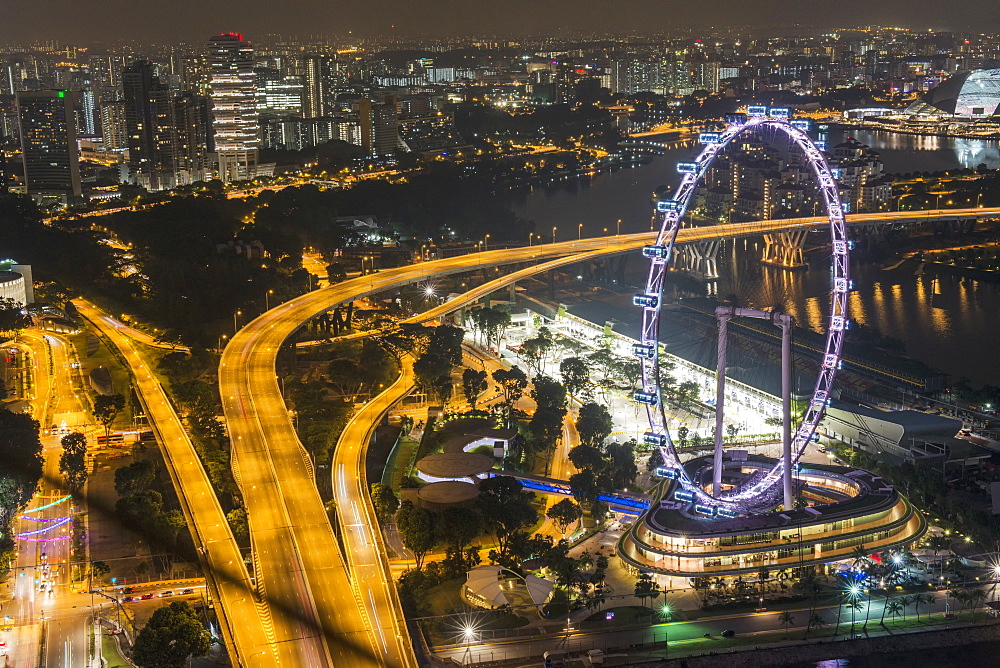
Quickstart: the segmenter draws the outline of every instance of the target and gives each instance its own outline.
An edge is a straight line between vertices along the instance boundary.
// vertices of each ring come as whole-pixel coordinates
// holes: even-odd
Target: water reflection
[[[944,273],[938,278],[929,267],[923,276],[909,262],[887,272],[876,266],[851,267],[857,291],[851,298],[852,317],[904,341],[909,355],[956,377],[967,376],[975,384],[1000,384],[1000,355],[983,354],[996,348],[993,332],[1000,331],[1000,294],[997,284],[958,278]],[[616,219],[622,218],[621,233],[648,231],[651,211],[650,196],[657,187],[678,183],[674,163],[691,159],[698,147],[683,147],[653,159],[647,166],[600,173],[567,187],[539,188],[519,192],[515,208],[518,216],[535,221],[539,229],[576,230],[579,223],[584,223],[583,236],[594,236],[607,227],[614,233]],[[763,268],[758,262],[760,240],[742,241],[726,244],[720,258],[720,295],[747,293],[764,309],[782,302],[804,328],[820,329],[829,307],[829,267],[792,273],[773,268]],[[852,130],[828,132],[831,145],[850,135],[880,151],[888,172],[937,171],[985,164],[991,168],[1000,168],[1000,143],[990,140],[932,137]],[[643,284],[648,265],[638,256],[628,264],[635,284]]]
[[[828,132],[830,144],[835,145],[848,136],[870,146],[881,154],[887,173],[902,173],[916,171],[935,171],[959,168],[975,168],[982,163],[991,169],[1000,168],[1000,141],[968,138],[910,135],[889,132],[854,129],[841,130],[832,130]]]
[[[1000,355],[983,354],[996,348],[994,332],[1000,331],[1000,290],[996,284],[973,281],[945,274],[936,276],[928,269],[916,276],[914,263],[905,263],[887,272],[877,265],[852,266],[851,274],[856,286],[849,299],[850,317],[858,322],[873,326],[885,335],[903,340],[908,355],[948,374],[953,378],[968,377],[975,385],[1000,384]],[[755,308],[769,308],[781,303],[796,318],[798,326],[824,332],[830,305],[829,268],[817,266],[809,270],[787,271],[759,264],[753,243],[745,252],[740,244],[725,250],[720,258],[718,292],[723,299],[733,295],[744,305]],[[633,280],[646,280],[637,272]]]

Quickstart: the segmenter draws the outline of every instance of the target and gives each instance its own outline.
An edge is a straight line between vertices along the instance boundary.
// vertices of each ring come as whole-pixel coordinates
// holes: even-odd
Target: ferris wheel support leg
[[[713,496],[720,496],[722,489],[724,418],[725,380],[727,364],[727,346],[728,322],[733,314],[733,307],[721,306],[716,308],[716,316],[718,320],[717,382],[715,432],[714,439],[715,443],[713,465]]]
[[[791,340],[794,323],[794,317],[783,313],[777,319],[782,331],[781,361],[782,421],[782,452],[783,474],[783,495],[784,507],[787,511],[793,508],[792,470],[791,462],[792,450],[791,427],[793,418],[791,411],[792,366],[791,349]]]

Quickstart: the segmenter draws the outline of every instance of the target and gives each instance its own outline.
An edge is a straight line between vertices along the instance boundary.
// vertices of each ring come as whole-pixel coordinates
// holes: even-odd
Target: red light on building
[[[237,38],[238,40],[243,41],[244,39],[243,35],[240,33],[231,32],[229,33],[223,33],[228,36],[233,36]]]

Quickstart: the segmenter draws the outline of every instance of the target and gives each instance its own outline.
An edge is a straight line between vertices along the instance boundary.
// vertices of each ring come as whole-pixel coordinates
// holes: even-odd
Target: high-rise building
[[[380,104],[363,97],[359,102],[359,122],[361,130],[361,144],[367,157],[380,157],[392,155],[399,145],[396,108],[395,100],[388,100],[384,103]]]
[[[259,127],[255,96],[254,54],[252,46],[239,33],[227,33],[209,38],[209,83],[211,91],[213,136],[220,177],[227,182],[252,178],[256,175],[258,159],[259,139]]]
[[[128,148],[128,142],[127,125],[125,117],[125,107],[124,102],[118,101],[102,102],[100,109],[101,132],[105,150],[109,152],[122,153]]]
[[[179,96],[159,80],[152,64],[147,61],[136,61],[122,72],[124,99],[121,105],[124,112],[128,153],[129,180],[150,190],[162,190],[204,179],[208,168],[209,138],[209,115],[207,98],[188,92]],[[105,149],[114,150],[106,135]],[[105,109],[114,109],[111,104]]]
[[[172,133],[170,147],[170,155],[177,183],[182,185],[206,179],[210,167],[208,158],[210,151],[210,106],[208,98],[187,92],[173,99],[171,106],[172,120]]]
[[[269,68],[255,68],[257,109],[259,114],[276,113],[301,113],[303,109],[304,88],[301,77],[293,75],[284,75],[280,70]]]
[[[150,61],[136,61],[127,67],[122,73],[130,181],[153,191],[173,187],[173,171],[168,150],[171,132],[169,107],[172,95],[167,86],[161,83]]]
[[[305,87],[302,112],[305,118],[315,118],[325,115],[326,109],[328,63],[326,57],[319,55],[309,55],[304,58],[304,81]]]
[[[62,203],[68,203],[80,198],[82,194],[78,157],[77,134],[71,93],[64,90],[43,90],[39,91],[19,91],[16,96],[26,186],[28,194],[42,201],[56,200]]]

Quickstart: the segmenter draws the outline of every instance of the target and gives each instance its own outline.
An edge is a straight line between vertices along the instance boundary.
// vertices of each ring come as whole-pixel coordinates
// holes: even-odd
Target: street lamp
[[[529,233],[529,239],[528,237],[529,243],[529,247],[531,247],[533,237],[535,236],[533,232],[531,233]]]
[[[484,238],[483,245],[484,243],[484,251],[488,251],[488,241],[490,237],[490,234],[486,234]]]
[[[660,613],[665,622],[668,621],[672,613],[671,605],[664,603],[660,609]],[[664,624],[665,637],[664,638],[665,659],[669,658],[669,643],[668,628],[667,624]]]
[[[578,240],[582,240],[582,231],[583,223],[579,223],[578,226]]]
[[[552,243],[556,243],[556,237],[557,227],[553,225],[552,230]]]
[[[228,335],[224,334],[222,334],[219,338],[218,344],[218,348],[220,351],[223,350],[223,343],[221,343],[225,340],[228,340]]]
[[[268,311],[270,310],[269,303],[269,296],[273,294],[274,294],[274,290],[270,288],[265,294],[265,306],[266,306],[265,310]]]
[[[241,310],[237,310],[234,314],[234,336],[238,331],[238,322],[237,320],[238,316],[242,315],[242,311]]]
[[[472,642],[476,637],[476,629],[470,624],[468,624],[462,628],[462,636],[466,643],[466,647],[465,658],[471,658],[471,646]]]
[[[620,236],[620,228],[622,220],[623,219],[618,219],[617,222],[616,232],[616,236]]]
[[[852,620],[851,635],[853,639],[855,631],[855,618],[857,607],[857,599],[861,593],[861,588],[857,585],[852,585],[849,589],[849,594],[852,599]]]

